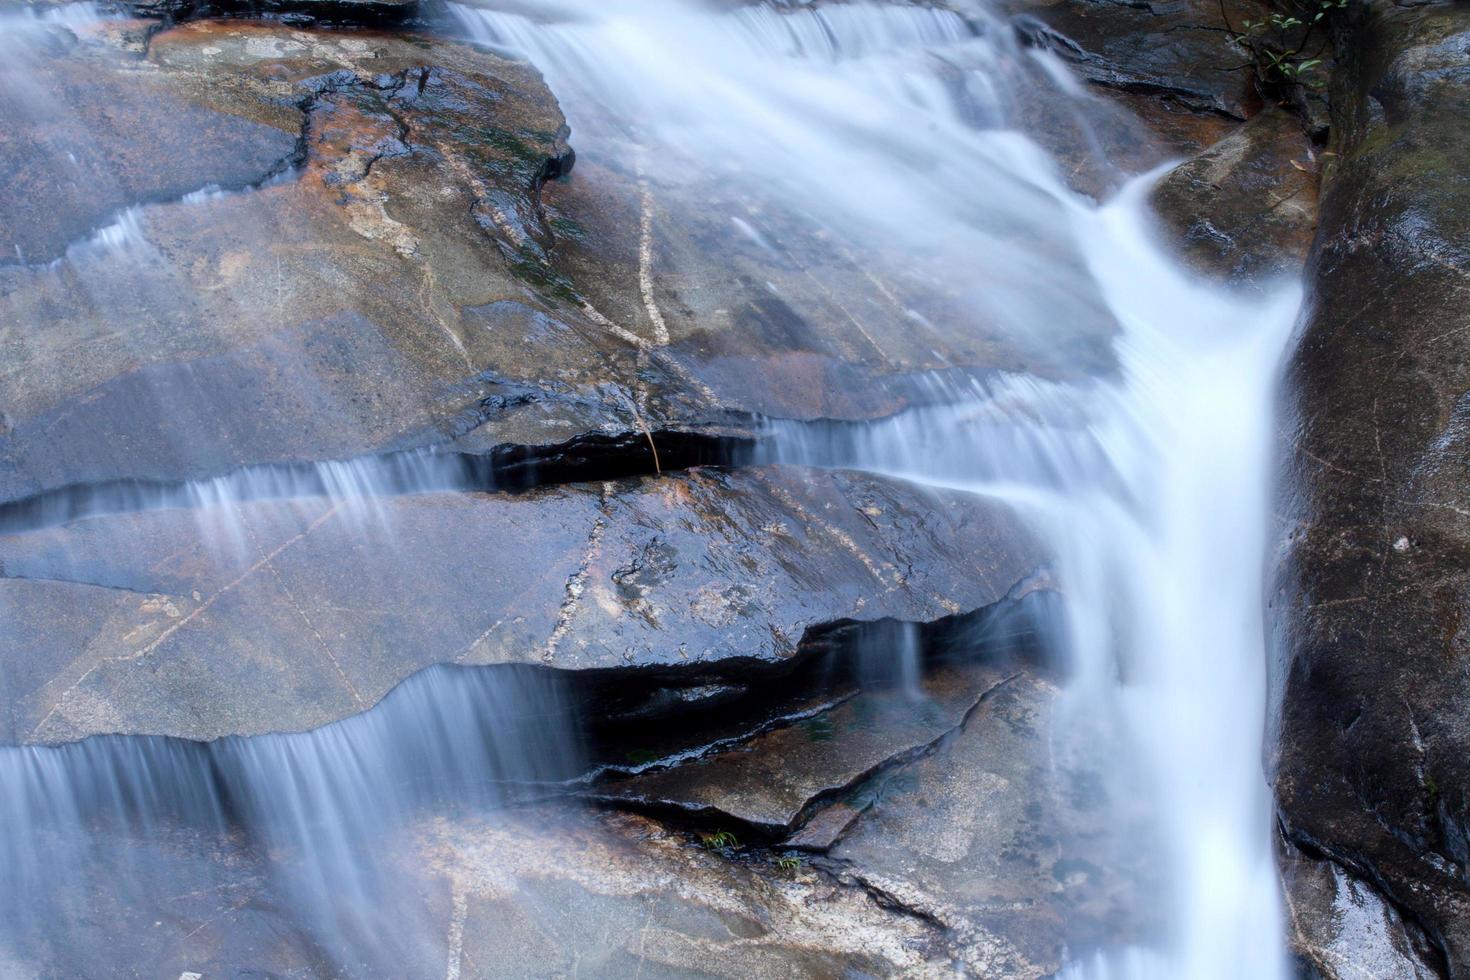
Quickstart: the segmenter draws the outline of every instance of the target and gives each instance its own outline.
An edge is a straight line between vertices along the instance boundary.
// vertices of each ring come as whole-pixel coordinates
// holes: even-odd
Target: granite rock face
[[[1435,954],[1430,965],[1453,977],[1470,976],[1470,823],[1470,674],[1462,616],[1467,589],[1466,397],[1470,376],[1465,344],[1470,198],[1464,176],[1470,157],[1470,11],[1457,4],[1373,4],[1356,7],[1343,35],[1333,95],[1333,158],[1324,178],[1321,225],[1308,269],[1309,298],[1303,336],[1288,377],[1292,413],[1284,450],[1289,469],[1283,561],[1273,605],[1277,627],[1279,713],[1274,775],[1284,836],[1302,851],[1349,873],[1428,939]]]
[[[0,154],[21,176],[0,192],[0,224],[17,259],[0,266],[0,506],[11,516],[48,501],[89,499],[102,505],[52,521],[7,520],[3,560],[9,738],[52,742],[105,732],[211,737],[314,727],[367,708],[410,673],[436,663],[524,662],[573,671],[794,659],[808,634],[849,621],[934,621],[993,605],[1042,561],[1034,543],[1007,509],[948,495],[936,501],[892,481],[795,471],[666,473],[715,458],[670,456],[666,434],[748,432],[753,412],[860,419],[901,409],[941,364],[964,376],[1028,368],[1025,356],[955,321],[944,335],[925,334],[892,308],[865,335],[824,280],[868,281],[860,264],[815,275],[755,250],[736,277],[707,256],[733,254],[711,235],[740,233],[674,179],[646,186],[622,172],[576,169],[562,112],[535,68],[439,36],[206,17],[196,9],[173,23],[27,20],[0,79],[7,96],[39,89],[46,99],[6,98]],[[359,466],[392,467],[405,451],[444,449],[493,461],[517,457],[518,486],[594,481],[530,494],[405,492],[375,500]],[[277,466],[326,474],[306,492],[245,499],[219,490]],[[541,447],[585,445],[602,439],[602,464]],[[1082,316],[1081,343],[1106,353],[1107,333]],[[166,487],[166,507],[137,503]],[[600,474],[649,478],[603,485]],[[660,285],[645,296],[649,261]]]

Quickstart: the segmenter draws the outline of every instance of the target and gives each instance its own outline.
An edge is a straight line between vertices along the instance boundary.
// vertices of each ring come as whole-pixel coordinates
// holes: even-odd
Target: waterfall
[[[540,66],[563,103],[585,156],[628,152],[627,141],[664,159],[699,161],[768,203],[800,210],[851,236],[882,236],[943,267],[936,279],[972,279],[972,316],[1035,337],[1059,319],[1090,315],[1071,300],[1092,290],[1117,325],[1118,376],[1061,386],[1015,376],[936,394],[933,404],[872,425],[773,423],[763,452],[774,461],[860,468],[1006,499],[1052,544],[1063,609],[1055,638],[1072,669],[1062,723],[1113,727],[1131,753],[1117,761],[1117,792],[1144,785],[1160,818],[1171,889],[1157,903],[1172,931],[1164,950],[1107,950],[1072,967],[1078,975],[1220,978],[1285,976],[1281,912],[1271,847],[1270,801],[1262,763],[1266,680],[1262,609],[1274,387],[1299,302],[1299,289],[1285,284],[1265,299],[1243,298],[1189,278],[1152,239],[1145,197],[1156,175],[1137,177],[1100,208],[1068,189],[1043,151],[1014,128],[1026,85],[1045,86],[1083,118],[1090,107],[1057,63],[1017,48],[1006,29],[979,7],[966,10],[863,4],[744,9],[718,17],[682,3],[548,4],[543,18],[454,6],[471,37]],[[1020,256],[991,236],[997,228],[1026,235],[1039,249]],[[963,67],[962,84],[944,88],[934,65]],[[842,160],[842,180],[827,179],[824,163]]]
[[[1064,717],[1079,725],[1116,725],[1134,756],[1117,760],[1117,792],[1142,782],[1163,820],[1173,891],[1161,899],[1176,932],[1165,957],[1127,949],[1075,965],[1077,977],[1269,977],[1285,975],[1278,890],[1271,847],[1271,802],[1263,774],[1266,672],[1262,613],[1274,390],[1300,298],[1298,288],[1286,285],[1268,299],[1242,299],[1193,280],[1173,266],[1151,239],[1143,200],[1152,178],[1145,176],[1100,210],[1078,208],[1074,220],[1090,265],[1125,330],[1118,343],[1123,376],[1080,394],[1023,381],[976,392],[964,401],[909,412],[857,433],[777,423],[767,449],[776,460],[868,469],[930,485],[993,495],[1012,503],[1051,544],[1059,586],[1065,596],[1056,639],[1072,669]]]
[[[157,841],[190,834],[204,853],[225,849],[253,862],[264,854],[271,893],[290,905],[292,917],[337,968],[411,974],[433,959],[439,929],[412,904],[394,900],[401,881],[378,852],[412,817],[459,807],[484,809],[530,793],[554,791],[556,782],[576,777],[584,765],[564,688],[553,675],[530,669],[506,673],[437,666],[408,679],[371,711],[310,732],[196,743],[157,737],[101,736],[62,746],[0,748],[0,882],[1,933],[22,949],[51,933],[91,874],[103,873],[114,901],[152,906]]]
[[[769,420],[760,452],[763,461],[854,468],[1004,500],[1050,544],[1061,603],[1051,637],[1069,668],[1058,724],[1110,731],[1129,750],[1116,759],[1117,792],[1143,788],[1163,830],[1155,845],[1169,873],[1169,893],[1152,897],[1170,929],[1158,948],[1101,949],[1067,968],[1078,977],[1282,978],[1286,971],[1262,752],[1265,676],[1262,584],[1274,388],[1300,296],[1287,284],[1264,298],[1232,295],[1181,273],[1151,236],[1145,199],[1152,175],[1135,177],[1100,205],[1069,186],[1052,155],[1024,131],[1027,104],[1041,98],[1063,107],[1084,135],[1098,106],[1048,53],[1022,48],[1004,20],[979,4],[948,7],[881,3],[722,5],[686,0],[518,0],[506,9],[449,4],[464,37],[534,63],[564,106],[579,156],[739,203],[729,223],[758,248],[780,258],[788,222],[819,231],[910,289],[945,297],[948,312],[1050,357],[1079,324],[1114,330],[1115,365],[1044,380],[1015,373],[965,381],[934,375],[916,407],[874,424]],[[162,886],[147,868],[172,834],[192,835],[260,872],[333,970],[414,976],[439,939],[385,843],[417,814],[491,808],[523,793],[550,792],[586,768],[575,703],[550,672],[434,668],[406,681],[368,712],[317,730],[202,743],[108,735],[65,746],[0,748],[0,933],[23,953],[54,931],[61,900],[46,897],[56,880],[84,889],[90,869],[104,868],[117,902],[148,904]],[[210,513],[199,534],[229,537],[232,508],[249,501],[327,496],[365,525],[387,521],[375,503],[388,495],[491,489],[498,484],[483,461],[417,450],[361,461],[256,466],[210,480],[165,485],[131,481],[56,491],[0,505],[0,533],[19,533],[100,515],[167,507]],[[134,262],[147,250],[146,219],[130,209],[57,260],[77,263]],[[920,643],[914,628],[895,624],[873,649],[898,652],[895,664],[864,652],[860,673],[916,691]],[[917,300],[904,311],[915,337],[935,328]],[[203,188],[183,200],[206,203],[219,189]]]

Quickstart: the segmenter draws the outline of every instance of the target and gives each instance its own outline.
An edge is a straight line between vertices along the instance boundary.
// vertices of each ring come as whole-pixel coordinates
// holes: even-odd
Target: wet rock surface
[[[419,21],[426,14],[437,11],[439,5],[421,0],[137,0],[126,4],[129,10],[143,16],[182,20],[219,16],[278,19],[295,26],[321,25],[356,27],[391,27]]]
[[[1440,954],[1417,927],[1407,923],[1372,887],[1331,862],[1314,860],[1288,847],[1282,859],[1284,889],[1286,896],[1291,950],[1301,973],[1330,980],[1351,980],[1355,978],[1411,978],[1415,980],[1431,980],[1444,974]]]
[[[744,426],[751,413],[864,420],[933,396],[915,381],[940,368],[961,378],[1001,370],[1064,378],[1111,370],[1110,322],[1084,294],[1043,338],[969,329],[959,299],[923,280],[877,280],[869,256],[841,254],[807,215],[762,212],[734,191],[722,198],[639,152],[574,160],[563,116],[535,70],[443,39],[303,26],[413,16],[413,4],[261,6],[298,22],[43,27],[47,40],[0,66],[0,89],[42,88],[55,105],[0,99],[0,164],[18,176],[0,195],[0,500],[125,476],[181,481],[257,462],[330,460],[441,443],[475,453],[600,435],[629,448],[647,432]],[[1163,150],[1194,157],[1165,178],[1154,199],[1196,270],[1248,286],[1294,270],[1313,230],[1315,171],[1327,163],[1323,230],[1312,255],[1313,307],[1293,370],[1297,413],[1289,450],[1300,490],[1277,610],[1284,633],[1276,779],[1293,950],[1302,968],[1328,978],[1470,975],[1465,637],[1464,363],[1459,344],[1466,270],[1466,13],[1452,4],[1366,5],[1345,35],[1331,157],[1313,156],[1297,119],[1257,104],[1214,5],[1063,2],[1017,6],[1016,32],[1143,117],[1159,144],[1130,146],[1140,127],[1057,122],[1067,139],[1097,136],[1119,162],[1154,164]],[[644,723],[746,698],[752,672],[797,661],[844,621],[936,621],[1000,603],[1043,559],[1003,507],[869,477],[788,469],[690,472],[507,494],[404,495],[366,505],[313,499],[108,515],[0,537],[0,672],[6,741],[60,742],[107,730],[202,737],[307,728],[366,710],[403,678],[434,663],[543,665],[585,675],[678,678],[628,711]],[[499,976],[508,962],[539,971],[806,977],[857,974],[1049,976],[1093,947],[1150,942],[1148,828],[1097,775],[1099,742],[1057,740],[1057,683],[1030,663],[939,665],[921,699],[852,685],[759,695],[770,718],[710,721],[718,747],[666,768],[642,766],[688,747],[643,734],[590,792],[606,810],[556,805],[425,818],[401,847],[434,926],[427,944],[454,976]],[[0,952],[0,972],[47,975],[264,972],[306,978],[340,967],[293,923],[249,842],[118,840],[156,880],[185,882],[166,908],[48,904],[60,931],[115,920],[129,940],[105,951],[62,941]],[[1104,837],[1102,810],[1124,810],[1129,840]],[[1076,186],[1104,197],[1116,175],[1078,172]],[[139,867],[100,863],[96,888]]]
[[[1470,387],[1465,345],[1470,203],[1463,175],[1470,156],[1469,12],[1458,4],[1371,5],[1356,10],[1343,38],[1334,92],[1333,149],[1338,155],[1325,175],[1321,226],[1309,267],[1309,318],[1288,379],[1295,409],[1285,451],[1291,479],[1284,564],[1273,606],[1279,630],[1279,746],[1273,769],[1287,840],[1334,862],[1430,939],[1450,977],[1470,976],[1470,892],[1466,880],[1470,775],[1470,685],[1462,615],[1467,589],[1465,394]]]
[[[848,834],[825,855],[766,849],[699,829],[698,815],[681,831],[644,817],[614,813],[593,818],[520,814],[495,822],[434,821],[422,834],[434,871],[447,879],[433,903],[450,922],[447,955],[469,975],[486,977],[512,948],[542,973],[574,959],[610,970],[682,975],[692,961],[715,976],[825,976],[854,971],[876,974],[1038,977],[1053,975],[1071,950],[1136,930],[1123,913],[1143,879],[1117,873],[1111,841],[1096,833],[1098,808],[1116,806],[1093,780],[1097,758],[1074,747],[1057,760],[1048,759],[1037,737],[1049,724],[1056,688],[1027,669],[1000,674],[979,669],[994,682],[964,722],[927,755],[885,768],[845,800],[827,806],[850,810]],[[725,773],[753,794],[764,792],[758,771]]]
[[[240,188],[256,185],[287,169],[296,151],[296,135],[251,119],[174,99],[166,80],[83,32],[81,38],[61,25],[17,20],[4,28],[13,34],[0,42],[5,58],[0,68],[0,90],[8,94],[0,108],[0,125],[8,135],[0,143],[0,163],[8,177],[0,199],[0,260],[6,264],[49,263],[116,221],[127,208],[145,202],[175,201],[205,186]],[[158,111],[161,104],[174,105],[166,115]]]
[[[1258,104],[1245,63],[1250,59],[1230,41],[1228,24],[1238,30],[1243,20],[1262,17],[1265,9],[1257,3],[1234,0],[1223,5],[1207,0],[1165,0],[1161,2],[1121,3],[1110,0],[1023,0],[1006,5],[1017,17],[1016,28],[1023,42],[1052,52],[1082,78],[1125,102],[1171,150],[1195,153],[1224,136],[1235,123],[1254,114]]]
[[[1235,25],[1263,10],[1254,4],[1233,2],[1224,7],[1204,0],[1168,0],[1158,3],[1118,3],[1107,0],[1035,0],[1012,8],[1035,19],[1021,24],[1033,42],[1053,50],[1087,80],[1103,87],[1161,96],[1189,110],[1217,113],[1244,120],[1250,113],[1249,75],[1232,67],[1241,63],[1240,52],[1230,41],[1225,16]]]
[[[13,977],[133,975],[229,975],[254,970],[294,980],[330,975],[334,967],[272,890],[268,864],[243,835],[212,837],[181,830],[164,834],[136,835],[111,827],[86,874],[67,883],[70,887],[35,896],[34,917],[45,925],[35,941],[0,951],[0,970]],[[158,903],[132,903],[118,893],[118,880],[133,881],[141,891],[164,897]],[[79,942],[76,938],[103,922],[110,924],[108,943]]]
[[[258,134],[271,159],[294,153],[281,178],[237,194],[217,171],[202,172],[185,199],[134,208],[112,234],[76,247],[57,265],[5,267],[1,342],[14,369],[5,379],[2,495],[11,497],[57,485],[118,477],[182,478],[215,474],[246,462],[331,459],[453,438],[491,412],[512,352],[523,355],[534,336],[546,337],[538,380],[615,356],[617,344],[557,342],[558,324],[539,318],[536,301],[495,244],[544,236],[535,199],[538,182],[570,160],[562,117],[534,71],[457,45],[366,33],[328,33],[237,22],[198,22],[155,35],[143,61],[81,41],[56,72],[84,77],[105,89],[138,76],[153,91],[153,126],[198,143],[196,156],[249,159],[242,142],[218,135]],[[201,112],[235,127],[191,127]],[[21,127],[9,139],[27,147],[38,133]],[[99,151],[113,158],[120,152],[100,130]],[[138,168],[152,167],[140,148]]]
[[[820,862],[837,874],[930,916],[959,937],[965,969],[977,976],[1049,977],[1068,959],[1080,958],[1091,948],[1148,940],[1151,894],[1159,894],[1149,866],[1148,827],[1141,814],[1129,812],[1129,795],[1105,777],[1108,739],[1104,734],[1075,732],[1058,723],[1056,686],[1034,670],[1009,673],[976,707],[971,716],[933,752],[892,773],[871,793],[872,804]]]
[[[424,859],[442,876],[430,898],[446,928],[445,958],[464,976],[492,976],[508,961],[536,974],[583,970],[614,975],[684,976],[693,968],[706,975],[730,977],[826,977],[854,971],[871,975],[943,973],[948,961],[945,935],[928,922],[884,909],[865,894],[805,865],[782,871],[771,860],[744,859],[699,846],[686,834],[637,816],[530,813],[506,821],[479,823],[440,821],[426,824],[422,832]]]
[[[345,458],[448,441],[472,432],[482,445],[557,443],[588,433],[719,425],[733,413],[868,419],[935,396],[923,382],[936,369],[965,378],[1006,370],[1054,376],[1109,370],[1112,325],[1095,296],[1078,295],[1049,336],[975,327],[975,296],[932,289],[930,281],[879,282],[865,257],[840,254],[821,227],[792,214],[757,217],[637,155],[588,163],[565,181],[574,161],[561,112],[534,69],[439,37],[199,19],[139,39],[124,26],[47,30],[59,40],[40,66],[55,104],[17,118],[0,145],[28,174],[75,168],[60,158],[87,140],[93,176],[32,194],[21,179],[0,202],[23,262],[0,268],[0,344],[13,368],[0,382],[6,414],[0,427],[0,497],[13,498],[64,485],[119,478],[190,479],[254,463]],[[120,94],[96,126],[88,118],[112,91]],[[980,270],[1006,288],[1005,269]]]
[[[1237,285],[1263,286],[1300,273],[1317,226],[1317,176],[1320,160],[1305,132],[1301,118],[1278,106],[1261,112],[1200,155],[1169,172],[1153,190],[1152,203],[1187,264],[1197,271]]]
[[[674,669],[784,661],[796,656],[809,632],[851,620],[929,622],[996,604],[1044,560],[1005,507],[957,494],[929,494],[877,477],[783,467],[726,473],[712,469],[628,482],[570,486],[522,495],[426,494],[357,501],[303,499],[98,517],[0,539],[0,591],[8,618],[4,678],[11,741],[61,741],[101,732],[174,734],[193,738],[309,728],[368,708],[406,676],[433,663],[528,663],[574,671],[661,666]]]
[[[919,754],[962,723],[984,695],[1001,682],[1004,675],[997,669],[951,667],[932,674],[911,689],[859,690],[829,708],[693,762],[609,783],[596,789],[595,798],[626,807],[679,811],[719,822],[727,819],[755,832],[780,837],[797,830],[810,810],[821,800],[845,795],[878,770]],[[900,649],[884,649],[886,657],[901,656]]]

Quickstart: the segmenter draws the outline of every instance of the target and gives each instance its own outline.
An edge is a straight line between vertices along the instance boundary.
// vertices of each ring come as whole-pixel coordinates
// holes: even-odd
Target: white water
[[[1157,899],[1169,931],[1156,948],[1117,947],[1082,956],[1069,969],[1078,976],[1226,978],[1283,976],[1282,924],[1270,848],[1269,802],[1260,763],[1265,688],[1261,604],[1271,392],[1298,300],[1294,289],[1251,303],[1188,280],[1149,239],[1139,181],[1101,209],[1070,192],[1047,154],[1020,131],[1019,102],[1038,93],[1068,105],[1083,124],[1094,107],[1048,56],[1018,49],[1006,24],[986,11],[866,4],[718,12],[695,0],[520,0],[517,14],[455,7],[461,25],[477,40],[530,55],[564,103],[581,156],[630,167],[629,153],[658,164],[649,179],[734,188],[749,206],[728,216],[733,227],[773,256],[784,255],[778,212],[794,215],[879,264],[875,273],[957,296],[975,325],[1043,340],[1057,324],[1111,315],[1120,326],[1117,375],[1065,386],[1012,377],[935,391],[935,404],[868,428],[772,424],[774,459],[867,468],[1008,499],[1051,543],[1066,617],[1056,626],[1072,675],[1061,723],[1114,732],[1131,751],[1118,757],[1118,786],[1145,786],[1171,887]],[[14,901],[101,859],[118,835],[148,835],[181,823],[207,836],[242,827],[273,858],[283,893],[336,963],[405,964],[420,955],[411,902],[394,901],[391,873],[375,847],[415,809],[496,802],[490,783],[565,776],[578,751],[548,735],[558,698],[538,685],[440,670],[409,683],[371,714],[312,733],[232,741],[205,748],[158,740],[104,739],[59,749],[0,749],[5,825],[0,882]],[[90,503],[51,497],[29,527],[122,509],[163,506],[222,512],[242,500],[317,494],[348,501],[368,519],[383,494],[480,487],[449,457],[406,457],[402,474],[376,463],[263,468],[179,488],[113,487]],[[142,219],[131,213],[72,258],[105,263],[146,244]],[[900,630],[898,667],[872,670],[913,686],[917,641]],[[17,932],[32,927],[23,901],[5,907]]]
[[[1246,301],[1189,279],[1151,242],[1144,206],[1145,178],[1100,210],[1078,209],[1075,225],[1090,265],[1126,332],[1118,343],[1123,380],[1081,392],[1014,381],[967,402],[907,413],[851,439],[778,423],[775,459],[880,470],[926,484],[995,495],[1012,503],[1051,544],[1064,612],[1061,640],[1072,670],[1063,721],[1087,729],[1115,727],[1135,755],[1117,762],[1117,790],[1141,780],[1151,793],[1173,887],[1164,900],[1173,933],[1165,949],[1106,951],[1073,966],[1075,977],[1284,977],[1281,912],[1271,846],[1270,801],[1262,766],[1266,678],[1262,611],[1273,392],[1299,300],[1299,290],[1286,286],[1268,300]]]
[[[1014,128],[1019,105],[1043,98],[1067,108],[1085,134],[1096,103],[1069,94],[1056,83],[1051,55],[1020,49],[1008,24],[981,5],[964,13],[893,3],[830,4],[785,10],[759,4],[718,12],[691,0],[553,0],[513,5],[537,11],[539,18],[460,5],[449,5],[470,37],[496,50],[527,57],[544,74],[574,129],[578,156],[623,171],[636,170],[656,191],[719,203],[743,235],[773,244],[784,260],[799,266],[795,253],[784,253],[780,232],[795,226],[834,241],[833,255],[878,264],[872,271],[906,302],[917,295],[991,329],[1042,346],[1061,328],[1088,323],[1101,316],[1093,281],[1080,266],[1066,216],[1070,194],[1060,195],[1049,155]],[[922,335],[928,314],[912,306],[908,311],[912,327]]]

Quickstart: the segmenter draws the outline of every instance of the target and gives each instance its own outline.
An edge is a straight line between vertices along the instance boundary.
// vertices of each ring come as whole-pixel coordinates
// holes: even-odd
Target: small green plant
[[[801,869],[804,863],[800,857],[792,855],[787,855],[780,858],[776,861],[776,867],[781,871],[788,874],[794,874]]]
[[[1283,8],[1256,20],[1244,20],[1239,30],[1231,23],[1223,0],[1219,0],[1221,15],[1233,40],[1252,57],[1241,68],[1254,68],[1263,86],[1269,90],[1298,86],[1315,87],[1320,84],[1314,73],[1323,64],[1322,56],[1329,42],[1326,29],[1333,12],[1346,8],[1350,0],[1276,0]],[[1316,49],[1308,52],[1314,44]]]
[[[740,847],[739,842],[733,833],[723,830],[707,835],[703,835],[701,839],[703,846],[711,850],[728,850]]]

